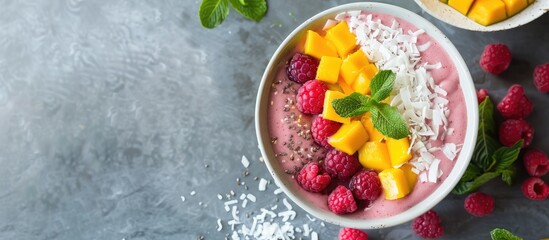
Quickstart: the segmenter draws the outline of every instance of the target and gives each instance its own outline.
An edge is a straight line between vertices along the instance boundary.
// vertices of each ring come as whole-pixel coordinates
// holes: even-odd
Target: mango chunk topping
[[[361,122],[359,121],[352,121],[349,123],[343,124],[337,132],[328,139],[329,144],[335,148],[352,156],[368,139],[368,135]]]
[[[304,53],[308,55],[312,56],[320,60],[322,56],[327,56],[338,57],[337,51],[334,45],[316,32],[308,29],[307,33],[304,48]]]
[[[362,94],[370,94],[370,85],[372,78],[376,75],[378,71],[375,65],[373,64],[367,64],[358,75],[358,76],[352,85],[353,90]]]
[[[337,24],[331,28],[327,30],[325,38],[334,44],[338,52],[339,56],[345,56],[352,50],[356,47],[356,42],[357,42],[355,34],[350,31],[348,25],[345,21],[341,21],[341,22]]]
[[[395,167],[399,167],[408,162],[412,157],[411,153],[408,150],[410,146],[410,142],[409,142],[408,138],[397,139],[393,139],[388,137],[386,140],[387,145],[392,166]]]
[[[370,140],[368,141],[374,141],[378,142],[383,140],[384,138],[385,140],[385,136],[375,128],[368,112],[361,117],[361,121],[364,126],[370,137]]]
[[[347,96],[343,93],[338,91],[328,90],[327,90],[325,94],[325,97],[323,107],[322,118],[326,119],[341,123],[350,123],[350,118],[344,118],[338,115],[332,105],[332,101],[335,99],[345,98],[343,97]]]
[[[409,194],[411,189],[410,188],[407,180],[404,173],[402,169],[389,168],[391,169],[386,169],[380,172],[379,176],[385,196],[386,200],[393,200],[397,199],[402,198]]]
[[[316,79],[327,83],[337,83],[339,77],[339,73],[342,61],[339,57],[323,56],[322,56],[317,69]]]
[[[374,142],[370,141],[365,143],[359,150],[359,161],[364,168],[372,169],[377,171],[381,171],[387,169],[392,168],[388,151],[387,147],[385,142]]]
[[[340,75],[347,84],[351,85],[363,68],[370,64],[369,60],[363,51],[359,49],[353,53],[344,58],[343,62],[341,66]]]

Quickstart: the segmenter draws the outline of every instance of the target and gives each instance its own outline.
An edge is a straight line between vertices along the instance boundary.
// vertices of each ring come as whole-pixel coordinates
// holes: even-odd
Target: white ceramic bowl
[[[491,31],[497,31],[509,29],[524,25],[536,19],[549,10],[549,0],[537,0],[525,9],[517,14],[503,21],[487,26],[480,25],[446,4],[442,3],[438,0],[414,0],[418,5],[431,15],[442,21],[459,28],[476,31],[490,32]]]
[[[265,71],[259,87],[256,105],[256,119],[255,124],[259,147],[269,171],[277,184],[289,198],[306,211],[316,217],[324,221],[342,226],[364,229],[382,228],[397,225],[408,221],[420,215],[433,207],[449,194],[463,174],[470,160],[475,145],[478,126],[478,107],[475,89],[471,76],[463,59],[451,42],[431,23],[414,13],[402,8],[386,4],[370,2],[362,2],[338,6],[319,13],[306,21],[295,29],[280,45],[272,57]],[[468,116],[464,144],[453,169],[449,174],[446,180],[431,194],[416,205],[401,213],[390,217],[373,219],[354,218],[349,215],[337,215],[308,201],[305,197],[304,191],[297,186],[294,179],[285,173],[279,161],[274,154],[269,132],[268,119],[269,96],[271,87],[280,65],[285,63],[307,29],[321,29],[327,20],[342,12],[353,10],[362,10],[391,15],[409,21],[439,42],[452,60],[458,72],[461,86],[466,104],[466,108]]]

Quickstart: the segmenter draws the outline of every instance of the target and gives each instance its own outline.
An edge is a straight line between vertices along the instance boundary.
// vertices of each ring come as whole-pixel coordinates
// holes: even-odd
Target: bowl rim
[[[384,3],[370,2],[357,2],[336,6],[323,11],[306,20],[292,31],[279,46],[272,56],[266,68],[261,80],[256,101],[255,118],[256,137],[258,141],[258,145],[265,163],[275,182],[292,201],[311,215],[323,221],[341,226],[362,229],[376,229],[394,226],[411,220],[432,208],[448,195],[457,183],[465,171],[472,156],[477,137],[478,123],[478,106],[476,92],[471,75],[463,58],[448,38],[437,28],[431,23],[422,17],[404,8]],[[467,121],[467,128],[463,146],[452,170],[446,179],[427,197],[416,205],[401,213],[386,218],[366,219],[359,220],[323,211],[314,207],[293,193],[289,186],[288,178],[283,179],[275,173],[280,166],[275,165],[278,161],[274,156],[270,141],[266,110],[269,100],[270,87],[273,77],[276,73],[283,57],[283,53],[290,48],[289,43],[301,32],[310,29],[311,25],[318,21],[333,17],[338,13],[354,10],[367,11],[390,15],[408,21],[418,28],[424,29],[428,34],[442,45],[458,71],[460,82],[465,101],[468,114]]]

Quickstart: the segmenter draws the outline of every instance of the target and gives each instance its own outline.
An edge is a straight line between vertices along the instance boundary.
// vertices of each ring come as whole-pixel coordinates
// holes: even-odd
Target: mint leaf
[[[476,190],[481,186],[487,182],[500,175],[500,173],[496,172],[487,172],[472,180],[474,181],[460,181],[452,191],[453,193],[458,194],[465,194],[470,193]]]
[[[482,169],[473,164],[469,164],[465,172],[460,180],[466,182],[474,180],[477,177],[482,174]]]
[[[516,175],[516,169],[513,164],[512,166],[511,166],[507,169],[501,171],[501,178],[503,182],[510,186],[514,182]]]
[[[505,229],[498,228],[494,228],[490,233],[491,239],[494,240],[522,240],[524,239],[517,236],[516,236],[509,231]]]
[[[522,139],[516,143],[511,147],[502,147],[496,150],[492,156],[493,161],[496,162],[495,166],[495,170],[497,171],[501,171],[509,168],[515,161],[518,157],[522,146],[523,145],[523,141]],[[489,170],[492,169],[492,165],[489,169]]]
[[[200,6],[199,11],[199,15],[202,26],[210,29],[215,27],[222,23],[225,19],[229,13],[229,9],[228,0],[203,0]]]
[[[492,158],[493,153],[495,152],[499,145],[499,143],[494,139],[493,135],[495,135],[495,125],[493,117],[494,107],[492,102],[488,96],[479,106],[479,126],[476,145],[471,161],[486,171],[494,164],[495,164]]]
[[[375,128],[384,135],[394,139],[400,139],[409,136],[408,127],[406,122],[397,109],[385,103],[375,103],[371,105],[375,108],[370,109],[372,121]]]
[[[396,79],[396,74],[390,70],[381,70],[375,75],[370,84],[370,89],[372,98],[377,101],[381,101],[388,97],[390,94],[393,88],[395,79]]]
[[[335,99],[332,101],[332,105],[336,113],[342,117],[351,117],[360,115],[370,110],[371,108],[372,102],[370,98],[366,96],[356,92],[355,92],[344,98],[339,99]]]
[[[258,22],[265,16],[267,9],[267,5],[266,0],[229,0],[230,3],[233,8],[242,15],[247,18],[255,21]]]

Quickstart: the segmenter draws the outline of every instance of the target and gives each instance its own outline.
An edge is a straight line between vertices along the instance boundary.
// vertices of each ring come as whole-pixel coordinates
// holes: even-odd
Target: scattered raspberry
[[[523,158],[523,162],[526,169],[529,175],[535,177],[539,177],[543,176],[549,172],[549,159],[546,154],[542,151],[538,149],[532,149],[525,153],[525,154]]]
[[[296,178],[299,185],[303,187],[306,191],[313,192],[319,192],[326,188],[331,182],[331,178],[329,174],[325,172],[321,165],[315,162],[311,162],[304,166],[297,174]]]
[[[544,63],[546,64],[539,65],[535,67],[533,74],[533,81],[535,86],[540,92],[544,93],[549,92],[549,63]]]
[[[344,186],[340,185],[333,190],[328,197],[328,207],[333,213],[340,214],[351,213],[357,210],[357,205],[355,200],[354,200],[352,192]]]
[[[328,142],[328,138],[337,132],[341,125],[341,123],[325,119],[319,115],[314,118],[312,123],[311,128],[312,135],[316,143],[327,149],[333,148]]]
[[[433,210],[430,210],[413,220],[412,225],[412,230],[419,236],[423,238],[438,238],[442,236],[444,232],[439,215]]]
[[[531,177],[527,179],[522,183],[521,189],[523,193],[528,199],[535,200],[546,200],[549,195],[549,185],[546,184],[541,178],[535,177]]]
[[[526,97],[525,92],[522,86],[515,84],[509,88],[507,94],[497,106],[498,110],[505,119],[524,119],[530,115],[533,110],[533,106],[529,99]]]
[[[483,102],[488,95],[488,93],[486,89],[481,89],[477,91],[477,96],[478,102],[479,104]]]
[[[380,180],[377,173],[375,171],[365,170],[361,170],[352,177],[349,184],[349,187],[353,194],[356,199],[373,201],[377,199],[382,192],[382,188]]]
[[[318,114],[322,113],[325,95],[327,90],[327,86],[323,83],[317,80],[313,80],[305,83],[298,89],[297,97],[297,107],[299,111],[305,114]]]
[[[326,155],[324,162],[324,167],[325,171],[329,173],[332,178],[349,179],[354,174],[361,168],[361,164],[360,164],[356,155],[349,155],[334,148],[329,151]]]
[[[520,119],[510,119],[505,121],[500,125],[499,130],[499,139],[501,143],[505,146],[509,147],[513,145],[522,138],[524,141],[522,148],[524,148],[530,145],[532,141],[534,133],[534,130],[529,123],[524,120]]]
[[[367,233],[358,229],[348,228],[342,228],[339,233],[338,235],[338,239],[341,240],[368,240],[368,236]]]
[[[464,203],[465,210],[472,215],[478,217],[483,217],[488,215],[492,213],[494,209],[495,202],[493,197],[487,194],[480,192],[476,192],[467,196]]]
[[[511,53],[508,47],[504,44],[488,44],[485,48],[481,56],[480,61],[480,65],[484,71],[491,73],[495,75],[498,75],[504,71],[508,68],[511,62],[512,58]]]
[[[300,53],[296,53],[291,59],[288,63],[286,67],[286,72],[289,79],[293,81],[301,84],[306,82],[315,78],[319,62],[318,60],[310,56]]]

